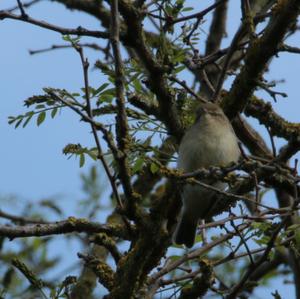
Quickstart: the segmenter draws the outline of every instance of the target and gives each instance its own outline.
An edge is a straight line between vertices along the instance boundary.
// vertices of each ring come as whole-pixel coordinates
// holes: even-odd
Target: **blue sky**
[[[25,112],[23,101],[29,96],[42,93],[42,88],[48,86],[62,88],[75,92],[83,86],[81,67],[78,54],[71,50],[60,50],[38,55],[30,56],[27,50],[44,48],[56,44],[63,44],[60,34],[42,29],[29,24],[10,20],[0,21],[0,36],[2,37],[0,63],[0,82],[1,86],[0,117],[0,134],[2,141],[0,152],[1,173],[0,198],[9,195],[17,195],[22,200],[35,200],[58,195],[64,197],[71,203],[73,197],[77,199],[82,196],[79,173],[87,170],[91,163],[87,163],[83,169],[79,169],[79,163],[72,158],[68,160],[66,156],[62,155],[62,148],[69,143],[80,143],[85,146],[93,146],[93,141],[88,124],[78,123],[78,117],[71,112],[65,111],[53,120],[49,118],[37,129],[34,120],[24,129],[15,129],[7,124],[7,117]],[[288,99],[279,98],[274,105],[275,110],[291,121],[299,122],[298,83],[299,59],[297,55],[282,53],[279,59],[275,59],[266,78],[278,80],[284,78],[286,82],[277,86],[276,89],[288,93]],[[67,12],[62,5],[45,1],[29,10],[30,16],[67,27],[75,28],[79,25],[96,30],[100,28],[97,20],[77,12]],[[239,5],[235,7],[231,6],[229,27],[228,32],[230,37],[234,27],[239,21]],[[90,74],[91,85],[96,87],[104,83],[104,79],[99,72],[93,70]],[[0,2],[0,9],[8,8],[15,5],[16,1],[5,0]],[[98,58],[98,53],[91,50],[85,50],[91,63]],[[293,293],[289,287],[281,286],[279,291],[291,292],[288,297],[292,299]],[[296,45],[299,35],[289,40],[289,44]],[[272,103],[271,98],[264,93],[260,92],[263,97]],[[65,207],[72,214],[74,210],[71,204]],[[230,87],[230,79],[225,86]],[[207,5],[207,1],[203,1],[203,6]],[[266,131],[260,129],[266,137]],[[263,298],[264,290],[259,295]],[[223,44],[228,44],[229,38]],[[189,1],[193,4],[197,1]],[[205,32],[201,35],[205,38]]]
[[[72,159],[68,160],[62,153],[63,147],[68,143],[79,143],[93,145],[88,126],[78,122],[78,118],[71,112],[63,111],[61,115],[53,120],[47,119],[38,129],[34,121],[24,129],[15,129],[7,124],[7,116],[26,112],[22,101],[34,94],[42,94],[42,88],[47,86],[65,88],[71,91],[78,91],[83,85],[81,67],[77,52],[70,50],[61,50],[34,56],[29,55],[28,50],[44,48],[53,44],[63,44],[62,38],[59,34],[16,21],[7,20],[1,23],[0,33],[4,41],[0,61],[1,71],[0,75],[2,95],[0,122],[0,130],[5,142],[1,149],[1,162],[4,181],[0,190],[1,194],[14,193],[33,199],[56,193],[62,193],[72,195],[77,195],[79,187],[79,165]],[[46,3],[33,8],[29,11],[32,16],[52,22],[56,22],[64,26],[75,26],[84,23],[86,27],[97,27],[99,23],[79,13],[64,14],[63,6],[52,3]],[[91,84],[102,82],[98,72],[91,72]],[[89,58],[93,61],[96,57],[96,53],[88,50]],[[11,5],[16,1],[5,1]]]

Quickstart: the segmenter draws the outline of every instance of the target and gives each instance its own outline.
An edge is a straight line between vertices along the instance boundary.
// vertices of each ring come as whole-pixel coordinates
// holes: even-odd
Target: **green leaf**
[[[181,5],[179,6],[183,5],[185,1],[183,0],[176,0],[176,5],[178,6]]]
[[[287,231],[294,231],[298,229],[299,229],[300,225],[300,224],[294,224],[290,226],[287,228]]]
[[[34,114],[32,112],[32,114],[28,116],[23,124],[23,128],[25,128],[25,127],[29,122]]]
[[[92,159],[96,161],[98,156],[98,151],[96,150],[87,150],[86,152]]]
[[[103,95],[103,94],[98,98],[97,105],[99,105],[104,102],[109,103],[111,103],[114,98],[114,96],[112,95],[107,94]]]
[[[62,39],[68,42],[73,43],[78,43],[80,41],[80,37],[77,37],[73,38],[69,35],[63,35]]]
[[[109,83],[105,83],[101,85],[98,89],[94,90],[93,96],[95,96],[99,94],[105,89],[109,86]]]
[[[141,157],[137,159],[132,169],[132,172],[135,173],[141,170],[143,166],[144,162],[144,161],[143,157]]]
[[[182,11],[183,12],[191,11],[195,9],[192,7],[185,7],[187,8],[183,8]]]
[[[71,41],[71,39],[69,35],[64,35],[63,34],[62,39],[69,42]]]
[[[202,242],[203,241],[202,234],[198,234],[197,236],[196,234],[195,243]]]
[[[15,129],[16,128],[20,125],[23,120],[23,118],[19,119],[15,125]]]
[[[46,112],[45,111],[41,112],[38,116],[37,120],[37,124],[38,126],[41,125],[44,120],[45,120],[46,116]]]
[[[252,239],[256,244],[261,245],[265,245],[269,242],[270,238],[271,237],[265,236],[261,237],[260,239],[252,238]]]
[[[186,68],[185,66],[180,66],[176,68],[175,69],[174,71],[176,74],[180,72]]]
[[[115,88],[109,88],[111,89],[107,89],[102,92],[99,97],[97,103],[98,105],[102,103],[102,102],[106,102],[110,103],[113,99],[115,96]]]
[[[88,88],[88,92],[91,97],[92,97],[95,92],[95,89],[93,87],[89,86]],[[79,89],[81,89],[81,90],[84,94],[83,98],[87,98],[85,96],[85,90],[86,92],[85,87],[83,87]]]
[[[56,106],[51,112],[51,118],[54,118],[58,110],[58,109]]]
[[[176,53],[172,59],[172,62],[177,63],[182,62],[184,61],[186,56],[185,57],[185,52],[183,51],[178,51],[178,53]]]
[[[159,168],[157,164],[153,163],[151,163],[150,168],[151,171],[154,175],[159,169]]]
[[[11,123],[15,122],[16,118],[12,116],[9,116],[8,119],[8,124],[13,124]]]
[[[268,255],[268,260],[270,260],[274,259],[275,255],[275,251],[273,250],[271,250]]]
[[[85,161],[85,157],[84,154],[80,154],[80,159],[79,164],[80,168],[84,166]]]
[[[166,11],[168,15],[172,16],[173,14],[173,7],[167,4],[165,7],[165,11]]]
[[[261,223],[263,222],[255,222],[250,225],[255,229],[257,229],[261,231],[267,231],[272,225],[271,223],[267,222]]]
[[[108,88],[110,89],[106,89],[106,90],[102,92],[102,95],[108,94],[109,95],[115,95],[115,88]]]
[[[51,100],[47,100],[46,104],[49,106],[54,106],[55,105],[55,101]]]
[[[139,79],[138,78],[134,80],[133,79],[133,84],[136,92],[141,92],[142,90],[142,86]]]
[[[72,93],[71,95],[74,97],[79,97],[81,95],[78,93]]]

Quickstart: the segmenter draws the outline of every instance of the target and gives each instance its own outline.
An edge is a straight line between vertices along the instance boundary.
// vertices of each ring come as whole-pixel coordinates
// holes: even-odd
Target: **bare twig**
[[[20,0],[17,0],[18,6],[20,10],[21,14],[21,15],[25,20],[28,16],[25,11],[22,3]]]
[[[244,35],[245,33],[245,25],[242,24],[241,26],[236,33],[232,40],[229,50],[226,55],[225,59],[220,76],[219,76],[218,80],[213,97],[213,101],[219,101],[219,98],[222,88],[231,60],[234,54],[238,49],[239,47],[239,43]]]
[[[292,46],[285,44],[283,44],[279,46],[278,49],[279,51],[283,52],[287,52],[296,54],[300,54],[300,48]]]
[[[12,19],[28,23],[53,31],[66,35],[88,36],[106,39],[109,38],[109,34],[106,32],[89,30],[79,26],[75,29],[66,28],[62,27],[42,21],[34,19],[27,15],[26,16],[20,15],[19,16],[8,12],[6,11],[1,10],[0,13],[0,20],[8,19]]]
[[[176,19],[171,21],[170,23],[173,24],[197,18],[198,20],[203,18],[206,14],[213,10],[223,3],[229,1],[227,0],[220,0],[205,9],[203,11],[187,16],[179,18]]]
[[[120,208],[123,209],[123,205],[121,199],[121,198],[118,192],[116,183],[114,178],[104,157],[103,158],[103,153],[102,149],[98,135],[97,130],[93,122],[90,122],[90,123],[97,148],[98,152],[98,157],[100,161],[101,161],[106,173],[112,187],[113,193]],[[88,116],[92,119],[93,119],[92,109],[91,107],[89,91],[89,83],[88,74],[89,62],[84,56],[82,48],[76,44],[74,47],[78,52],[80,56],[83,69],[84,79],[85,92],[86,104],[86,108]]]
[[[185,81],[182,81],[178,79],[174,76],[169,76],[169,78],[170,80],[175,82],[182,86],[184,89],[192,95],[198,100],[202,102],[207,102],[204,98],[197,94],[190,88],[187,85]]]
[[[201,256],[212,249],[213,248],[232,238],[236,235],[236,232],[231,232],[227,234],[226,234],[198,249],[194,250],[171,263],[167,265],[162,269],[158,272],[153,274],[149,279],[148,283],[151,285],[152,284],[158,279],[171,271],[175,269],[182,264],[192,259],[197,258]],[[244,224],[239,227],[239,231],[241,231],[247,228],[249,224]]]
[[[209,31],[209,34],[207,38],[206,43],[205,55],[208,55],[213,53],[214,52],[219,50],[221,43],[222,40],[226,33],[226,20],[228,5],[228,1],[225,1],[219,6],[215,9],[211,23]]]
[[[257,80],[257,83],[260,88],[264,90],[273,98],[274,102],[277,102],[277,97],[278,95],[284,97],[285,99],[288,95],[284,92],[273,91],[270,87],[272,87],[276,85],[273,83],[268,84],[259,80]]]
[[[51,47],[35,50],[29,50],[29,54],[32,55],[48,52],[54,50],[60,49],[73,48],[73,46],[71,45],[52,45]],[[83,48],[85,47],[104,52],[106,52],[106,49],[102,47],[95,43],[79,43],[78,45]]]
[[[25,3],[22,3],[23,8],[27,8],[37,3],[43,1],[41,0],[32,0]],[[8,9],[6,9],[6,11],[11,12],[12,12],[20,8],[19,3],[18,4],[18,5]]]
[[[49,223],[51,222],[41,219],[36,219],[27,217],[19,216],[11,214],[8,213],[1,210],[0,211],[0,218],[3,218],[8,219],[15,223],[26,224],[34,224]]]
[[[270,138],[272,149],[273,157],[276,157],[277,155],[276,147],[273,136],[269,127],[266,127],[267,130]]]
[[[280,231],[285,225],[287,221],[287,216],[277,227],[274,231],[265,249],[263,254],[259,259],[259,260],[249,266],[248,270],[244,275],[238,284],[234,286],[226,297],[226,299],[234,299],[240,292],[250,276],[263,262],[267,260],[269,254],[273,248],[273,246],[278,235]]]
[[[249,259],[250,259],[251,264],[254,264],[254,261],[250,250],[246,240],[245,240],[242,232],[240,232],[238,228],[235,224],[233,220],[231,221],[230,222],[231,226],[233,227],[239,237],[240,237],[241,241],[243,244],[248,254]]]

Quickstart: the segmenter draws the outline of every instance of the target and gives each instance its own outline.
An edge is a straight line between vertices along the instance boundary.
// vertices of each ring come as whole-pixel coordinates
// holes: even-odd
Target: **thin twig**
[[[17,0],[18,6],[20,10],[21,14],[22,17],[26,19],[28,16],[25,11],[22,3],[20,0]]]
[[[109,34],[106,32],[89,30],[80,26],[75,29],[73,29],[62,27],[39,20],[34,19],[27,15],[25,17],[22,15],[16,15],[7,11],[0,11],[0,20],[8,19],[12,19],[28,23],[53,31],[58,32],[65,35],[70,35],[87,36],[106,39],[109,38]]]
[[[288,96],[285,92],[281,92],[272,90],[270,87],[274,87],[275,85],[275,83],[267,83],[260,81],[262,80],[256,80],[257,84],[260,88],[264,90],[273,98],[274,102],[277,102],[277,96],[281,96],[285,98]]]
[[[11,221],[16,223],[20,223],[25,224],[23,223],[30,224],[34,224],[49,223],[51,222],[41,219],[36,219],[27,217],[19,216],[11,214],[8,213],[1,210],[0,211],[0,218],[3,218],[11,220]]]
[[[22,3],[23,8],[27,8],[37,3],[43,1],[41,0],[34,0],[24,3]],[[6,9],[6,11],[11,12],[15,11],[15,10],[19,9],[19,3],[18,5],[8,9]]]
[[[71,45],[52,45],[51,47],[35,50],[29,50],[29,54],[32,55],[48,52],[54,50],[60,49],[73,48],[73,46]],[[106,49],[102,47],[95,43],[84,43],[80,44],[81,43],[77,44],[83,48],[86,47],[96,50],[98,50],[103,52],[105,51],[106,53]]]
[[[285,44],[283,44],[278,47],[278,51],[285,52],[293,53],[296,54],[300,54],[300,48],[292,46]]]
[[[277,154],[276,148],[273,136],[271,132],[271,131],[270,127],[266,126],[266,128],[268,132],[270,138],[272,149],[273,156],[274,158],[278,155]]]
[[[123,206],[122,201],[118,192],[115,180],[112,174],[111,173],[106,161],[103,156],[103,153],[96,128],[93,122],[90,122],[90,123],[97,148],[98,152],[98,157],[100,161],[101,161],[106,173],[112,187],[113,192],[116,198],[118,204],[121,209],[123,209]],[[78,52],[80,56],[83,69],[84,79],[85,92],[86,102],[86,110],[88,115],[92,120],[93,118],[92,109],[91,107],[89,91],[89,83],[88,74],[89,62],[84,56],[83,52],[82,47],[78,46],[79,45],[74,45],[74,47]]]
[[[240,232],[238,228],[235,224],[233,220],[231,221],[230,222],[231,226],[233,227],[239,237],[240,237],[241,241],[243,244],[248,254],[251,264],[254,264],[254,261],[250,250],[246,241],[243,236],[242,232]]]
[[[206,100],[202,97],[194,92],[191,88],[188,87],[185,81],[182,81],[178,79],[174,76],[169,76],[169,78],[170,80],[175,82],[182,86],[184,89],[192,95],[198,100],[205,103],[206,102],[208,101]]]
[[[61,102],[67,106],[75,112],[82,117],[83,120],[94,125],[96,129],[101,131],[109,147],[113,154],[113,155],[117,155],[118,154],[118,150],[109,132],[104,126],[102,123],[97,122],[86,114],[76,107],[75,107],[73,103],[68,101],[64,99],[58,95],[51,89],[45,89],[46,93],[51,96],[53,100]]]
[[[182,264],[192,259],[197,258],[202,255],[209,251],[213,248],[222,243],[232,238],[236,235],[236,232],[231,232],[227,234],[222,236],[221,236],[217,239],[213,241],[198,249],[194,250],[178,259],[173,262],[162,269],[158,272],[153,274],[149,279],[149,284],[153,283],[158,279],[171,271],[175,269]],[[241,231],[245,229],[250,225],[248,224],[244,224],[239,227],[240,232]]]
[[[208,77],[207,74],[206,70],[203,67],[201,70],[201,75],[203,79],[203,80],[212,93],[215,93],[215,89],[212,83]]]
[[[232,58],[235,52],[235,51],[239,49],[239,43],[245,32],[245,26],[243,23],[236,33],[232,40],[230,48],[226,55],[222,70],[217,83],[213,97],[213,101],[218,101],[226,75],[229,66]]]
[[[196,18],[199,19],[197,20],[201,19],[208,13],[223,3],[229,1],[227,0],[220,0],[205,9],[203,11],[187,16],[179,18],[176,19],[171,21],[170,23],[173,24],[185,21]]]
[[[217,193],[218,194],[231,198],[233,198],[237,200],[243,200],[248,201],[252,203],[254,203],[256,202],[252,199],[248,197],[242,195],[238,195],[231,193],[227,191],[223,191],[217,188],[199,181],[195,180],[193,180],[194,183],[201,186],[205,188],[213,191]],[[270,210],[277,211],[277,209],[260,203],[256,203],[260,206]],[[217,202],[216,203],[217,205]]]
[[[285,218],[277,227],[273,233],[262,255],[259,259],[259,260],[249,266],[248,271],[247,271],[239,282],[239,283],[234,286],[226,297],[226,299],[235,299],[251,275],[263,262],[267,260],[269,254],[272,249],[276,239],[281,229],[284,227],[288,220],[288,217],[285,217]]]
[[[255,183],[255,213],[259,212],[258,211],[259,195],[259,185],[256,173],[255,172],[255,171],[251,173],[254,179]]]

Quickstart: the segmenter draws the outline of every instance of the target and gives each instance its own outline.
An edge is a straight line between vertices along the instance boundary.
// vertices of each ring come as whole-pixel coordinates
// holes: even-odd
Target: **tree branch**
[[[85,219],[78,219],[73,217],[69,217],[68,220],[51,223],[43,224],[12,226],[0,225],[0,236],[5,237],[11,239],[23,237],[42,236],[46,236],[60,234],[71,233],[75,232],[82,233],[80,232],[91,233],[98,233],[103,232],[110,236],[113,236],[128,239],[129,237],[127,230],[125,230],[123,226],[119,225],[100,224],[96,222],[91,222]]]
[[[44,21],[42,21],[34,19],[27,15],[26,16],[22,15],[17,15],[1,10],[0,13],[0,20],[8,19],[12,19],[28,23],[53,31],[60,33],[64,35],[70,35],[87,36],[99,38],[108,39],[110,35],[106,32],[89,30],[79,26],[75,29],[66,28],[51,24]]]
[[[289,29],[296,20],[300,9],[300,2],[297,0],[281,0],[273,9],[273,14],[263,35],[252,43],[247,52],[244,65],[239,74],[234,81],[229,93],[222,102],[222,105],[226,114],[230,119],[234,118],[237,114],[243,110],[257,85],[256,81],[265,69],[270,59],[277,53],[279,44],[281,43]]]

